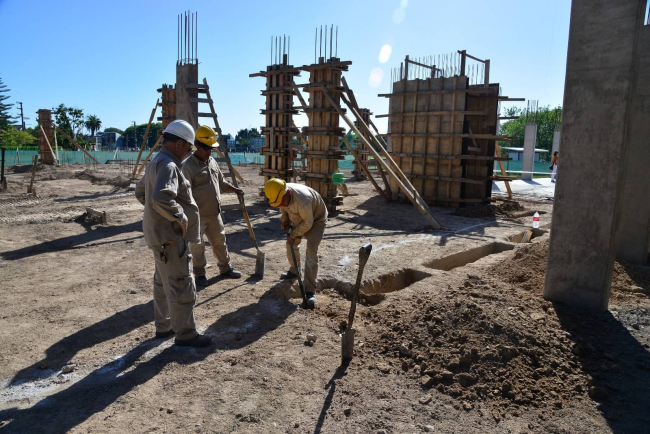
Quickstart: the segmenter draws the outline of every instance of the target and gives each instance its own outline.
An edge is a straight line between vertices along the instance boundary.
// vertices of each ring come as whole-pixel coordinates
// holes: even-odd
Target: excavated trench
[[[500,253],[514,249],[515,245],[501,242],[494,242],[477,247],[441,258],[424,264],[428,268],[447,271],[475,262],[487,256]]]
[[[537,238],[549,232],[543,229],[529,229],[529,230],[507,237],[506,240],[513,243],[530,243],[532,239]]]

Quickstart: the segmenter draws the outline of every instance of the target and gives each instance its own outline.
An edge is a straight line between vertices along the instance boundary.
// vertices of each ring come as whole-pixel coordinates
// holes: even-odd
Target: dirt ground
[[[275,433],[374,433],[469,432],[492,433],[646,433],[650,424],[650,271],[646,268],[616,263],[609,312],[588,315],[542,299],[552,202],[516,201],[478,209],[431,208],[445,230],[424,230],[410,203],[386,203],[367,182],[347,181],[350,195],[330,221],[321,247],[317,310],[301,310],[297,284],[277,281],[287,265],[278,212],[266,206],[257,193],[262,181],[256,166],[238,167],[245,179],[246,200],[260,246],[267,256],[265,278],[255,279],[255,251],[240,213],[226,213],[228,244],[234,265],[245,274],[241,280],[219,280],[215,266],[207,270],[211,285],[198,293],[195,314],[198,329],[213,338],[214,345],[207,349],[175,348],[170,340],[154,340],[152,293],[153,260],[141,232],[142,207],[128,189],[128,175],[112,167],[44,167],[36,173],[36,197],[26,195],[30,172],[20,168],[8,175],[9,191],[0,194],[0,268],[3,302],[0,307],[0,432]],[[340,337],[350,304],[348,298],[357,273],[358,248],[369,241],[374,247],[364,273],[362,303],[357,307],[355,357],[348,366],[340,366]],[[530,227],[532,212],[540,211],[542,229],[530,244],[508,242]],[[86,205],[108,213],[107,226],[84,216]],[[314,344],[306,342],[307,332],[318,336]],[[225,203],[237,203],[233,195],[224,195]]]

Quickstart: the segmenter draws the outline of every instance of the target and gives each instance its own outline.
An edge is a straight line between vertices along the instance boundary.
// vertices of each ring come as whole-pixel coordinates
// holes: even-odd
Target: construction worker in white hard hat
[[[153,281],[153,289],[156,338],[165,338],[175,335],[175,344],[182,346],[203,347],[211,344],[211,339],[198,333],[196,329],[193,311],[196,298],[196,288],[192,272],[192,257],[187,243],[199,243],[199,210],[193,198],[189,181],[183,175],[181,169],[181,161],[190,153],[195,136],[193,127],[185,121],[177,120],[170,123],[164,131],[161,150],[147,166],[145,174],[137,184],[135,194],[138,201],[144,205],[143,229],[145,241],[154,254],[155,270]]]
[[[328,216],[326,205],[318,192],[304,185],[293,183],[286,183],[283,179],[272,178],[266,182],[264,190],[269,203],[273,207],[279,207],[281,214],[281,230],[290,231],[286,246],[290,269],[281,275],[281,279],[292,279],[298,276],[296,267],[300,267],[300,259],[299,246],[303,237],[307,240],[304,279],[304,285],[307,301],[307,307],[314,307],[316,301],[315,294],[318,269],[318,249],[324,234]],[[293,261],[291,250],[293,244],[297,265]]]
[[[200,215],[200,237],[198,243],[190,243],[190,249],[192,253],[195,281],[198,287],[207,287],[205,247],[202,236],[206,236],[212,247],[213,254],[216,259],[220,277],[229,278],[241,278],[241,273],[232,267],[226,241],[224,224],[221,215],[221,192],[231,192],[243,197],[244,192],[226,181],[216,161],[211,155],[213,150],[218,148],[217,134],[210,126],[200,126],[197,131],[194,143],[196,148],[195,152],[182,163],[182,172],[191,184],[193,196],[198,206]]]

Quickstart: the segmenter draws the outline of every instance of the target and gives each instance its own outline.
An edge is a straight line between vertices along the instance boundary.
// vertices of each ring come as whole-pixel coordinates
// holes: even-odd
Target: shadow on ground
[[[138,386],[146,383],[157,375],[170,363],[189,365],[202,361],[218,350],[230,350],[244,347],[258,340],[281,325],[297,308],[293,302],[278,299],[270,289],[258,301],[242,307],[221,317],[206,329],[205,334],[212,337],[214,344],[210,347],[203,349],[180,348],[173,346],[166,347],[156,354],[156,348],[170,342],[153,339],[142,342],[124,355],[93,371],[69,387],[46,397],[31,407],[26,409],[12,408],[0,411],[0,420],[10,422],[2,428],[2,432],[28,433],[34,432],[63,433],[68,432],[95,414],[104,410],[121,397]],[[110,318],[67,337],[48,349],[48,354],[62,349],[67,350],[66,356],[57,361],[57,366],[82,349],[97,343],[97,333],[103,336],[102,340],[116,337],[152,320],[153,309],[152,302],[130,308]],[[25,378],[29,370],[34,370],[32,366],[21,371],[14,379]]]
[[[99,245],[134,240],[142,237],[142,235],[116,240],[100,242],[101,240],[123,234],[134,233],[142,234],[142,221],[138,221],[123,225],[95,226],[84,223],[80,223],[86,230],[86,232],[36,244],[18,249],[0,253],[1,257],[7,260],[18,260],[44,253],[53,252],[58,252],[75,249],[88,244]]]
[[[564,329],[570,334],[569,338],[576,344],[576,351],[582,365],[582,369],[593,378],[594,389],[590,389],[590,396],[598,402],[598,408],[614,433],[648,432],[650,425],[650,398],[648,394],[650,387],[650,354],[630,332],[626,326],[609,312],[594,314],[579,311],[556,303],[554,308]]]

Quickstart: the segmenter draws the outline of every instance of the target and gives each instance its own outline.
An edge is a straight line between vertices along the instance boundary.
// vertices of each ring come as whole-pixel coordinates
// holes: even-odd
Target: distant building
[[[265,139],[264,135],[259,137],[249,138],[249,147],[251,152],[260,152],[260,149],[264,147],[265,145]]]
[[[106,149],[114,149],[116,145],[121,137],[120,133],[114,132],[98,132],[96,135],[91,137],[91,141]]]
[[[512,158],[512,161],[523,161],[523,152],[524,148],[516,147],[501,147],[501,150],[504,150],[508,152],[508,157]],[[537,162],[541,161],[541,155],[549,152],[548,150],[536,148],[535,151],[534,161]]]

